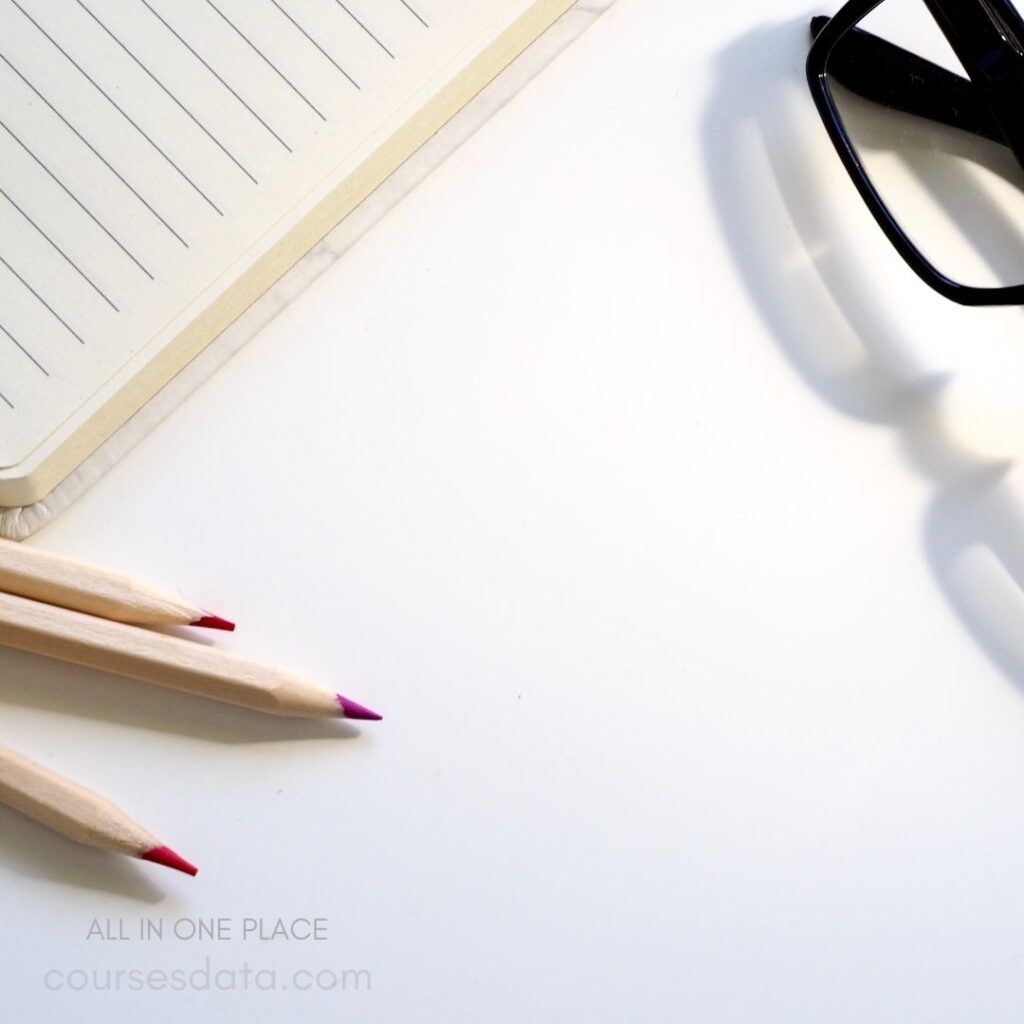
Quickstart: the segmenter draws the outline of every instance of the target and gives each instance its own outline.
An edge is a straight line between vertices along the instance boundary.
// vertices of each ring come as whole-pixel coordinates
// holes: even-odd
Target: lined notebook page
[[[18,465],[114,380],[170,343],[186,311],[190,316],[266,248],[290,217],[358,165],[431,94],[532,5],[528,0],[111,0],[0,0],[0,469]]]

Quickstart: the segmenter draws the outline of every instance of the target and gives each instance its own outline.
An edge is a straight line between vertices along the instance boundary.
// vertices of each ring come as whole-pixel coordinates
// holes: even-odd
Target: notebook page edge
[[[613,4],[615,0],[593,0],[589,2],[559,0],[538,6],[547,17],[513,44],[502,62],[492,67],[468,98],[457,103],[453,111],[438,121],[437,128],[395,165],[398,170],[384,175],[350,213],[344,214],[334,226],[328,223],[326,236],[303,246],[297,261],[288,263],[254,304],[243,306],[234,323],[213,339],[218,344],[203,348],[192,362],[156,392],[160,402],[149,400],[133,418],[117,426],[111,436],[55,487],[35,502],[0,507],[0,536],[24,540],[69,506],[107,472],[126,453],[304,289],[456,149]],[[408,171],[407,181],[392,181]],[[277,291],[290,293],[283,300]]]

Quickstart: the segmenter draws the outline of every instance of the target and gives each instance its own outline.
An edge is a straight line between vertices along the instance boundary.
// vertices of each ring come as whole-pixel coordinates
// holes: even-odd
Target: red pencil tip
[[[359,720],[380,721],[383,716],[341,695],[337,695],[337,701],[341,708],[345,717]]]
[[[198,874],[198,869],[185,860],[172,850],[164,845],[152,849],[142,855],[142,859],[162,865],[182,872],[194,877]]]
[[[236,627],[235,623],[215,615],[209,614],[205,614],[190,624],[195,627],[208,628],[229,631],[234,631]]]

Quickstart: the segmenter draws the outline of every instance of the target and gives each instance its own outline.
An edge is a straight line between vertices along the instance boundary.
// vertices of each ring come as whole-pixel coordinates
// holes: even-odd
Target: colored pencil
[[[208,646],[6,593],[0,593],[0,644],[149,683],[279,715],[299,717],[342,717],[378,721],[381,716],[342,696],[289,671],[252,662]]]
[[[234,624],[218,616],[212,615],[188,600],[123,574],[109,571],[20,543],[0,539],[0,591],[122,622],[154,626],[188,625],[233,630]]]
[[[36,763],[8,748],[0,746],[0,802],[56,831],[78,842],[160,864],[194,876],[197,870],[111,802],[71,780]]]

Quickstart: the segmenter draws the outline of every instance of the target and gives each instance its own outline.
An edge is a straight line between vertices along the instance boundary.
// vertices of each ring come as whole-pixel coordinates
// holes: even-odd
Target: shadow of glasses
[[[920,354],[928,347],[912,316],[878,301],[877,267],[871,265],[872,254],[846,242],[829,189],[825,189],[807,147],[808,126],[821,127],[805,83],[803,67],[809,43],[808,22],[804,20],[751,30],[719,54],[712,91],[702,121],[702,150],[712,202],[740,276],[772,338],[797,374],[829,407],[856,420],[890,428],[906,461],[934,490],[921,525],[922,552],[951,609],[982,650],[1018,688],[1024,686],[1024,620],[1024,472],[1014,467],[1015,447],[981,445],[958,418],[948,397],[958,383],[947,374],[937,374]],[[928,290],[907,270],[907,287]],[[851,184],[845,203],[860,204]],[[835,175],[846,177],[836,159]]]

